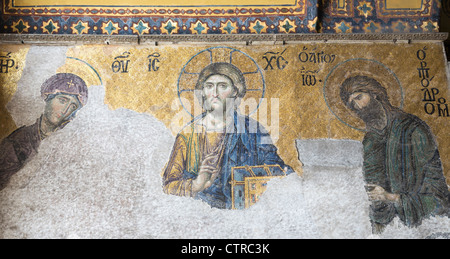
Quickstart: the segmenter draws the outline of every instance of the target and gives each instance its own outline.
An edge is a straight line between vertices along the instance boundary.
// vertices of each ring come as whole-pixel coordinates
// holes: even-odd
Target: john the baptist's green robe
[[[415,116],[397,110],[392,113],[391,120],[383,132],[369,131],[363,140],[364,152],[364,175],[367,183],[376,184],[382,187],[388,192],[400,195],[400,201],[395,203],[376,201],[372,203],[370,210],[371,222],[385,225],[390,223],[396,215],[408,226],[415,226],[420,225],[423,219],[431,215],[448,214],[449,202],[449,192],[443,172],[442,166],[436,142],[427,124]]]

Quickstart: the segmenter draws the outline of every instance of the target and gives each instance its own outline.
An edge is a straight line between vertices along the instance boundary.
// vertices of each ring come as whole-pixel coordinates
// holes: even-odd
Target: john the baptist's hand
[[[398,194],[389,193],[383,188],[377,185],[371,184],[367,184],[366,187],[367,193],[370,201],[382,201],[395,202],[399,201],[400,197]]]

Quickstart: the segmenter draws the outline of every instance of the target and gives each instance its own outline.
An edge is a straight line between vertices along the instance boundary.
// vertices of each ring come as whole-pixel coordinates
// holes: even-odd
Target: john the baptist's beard
[[[368,129],[373,128],[379,128],[377,129],[384,128],[384,126],[386,117],[385,111],[381,103],[371,98],[367,106],[366,106],[359,110],[358,109],[354,109],[354,110],[359,117],[364,121]]]

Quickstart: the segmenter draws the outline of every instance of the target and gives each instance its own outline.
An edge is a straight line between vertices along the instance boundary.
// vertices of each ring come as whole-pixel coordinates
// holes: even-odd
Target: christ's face
[[[222,112],[226,110],[226,102],[227,98],[232,98],[236,96],[236,91],[231,80],[227,77],[222,75],[211,75],[205,82],[202,90],[204,98],[204,106],[207,111],[211,111]]]
[[[44,114],[46,121],[56,127],[60,126],[64,122],[78,109],[80,105],[78,99],[74,96],[63,94],[59,94],[52,99],[46,102]]]

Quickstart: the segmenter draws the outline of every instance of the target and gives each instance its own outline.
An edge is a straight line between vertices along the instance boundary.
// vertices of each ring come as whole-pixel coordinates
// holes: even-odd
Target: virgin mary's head
[[[41,95],[46,103],[43,118],[47,122],[58,128],[62,128],[75,117],[76,113],[80,109],[86,104],[88,96],[88,92],[86,84],[83,79],[76,75],[68,73],[58,73],[45,81],[41,88]]]

